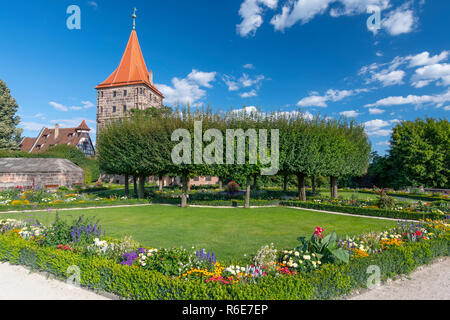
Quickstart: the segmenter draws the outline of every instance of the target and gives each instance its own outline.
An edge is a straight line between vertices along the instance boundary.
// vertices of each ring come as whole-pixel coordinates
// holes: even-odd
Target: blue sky
[[[6,81],[18,103],[25,136],[35,136],[42,127],[58,123],[63,127],[78,125],[84,118],[95,131],[96,107],[96,87],[117,67],[131,31],[133,7],[137,7],[137,32],[147,66],[153,71],[155,84],[166,95],[166,105],[189,103],[195,106],[210,104],[214,108],[225,109],[257,108],[261,110],[295,112],[300,109],[308,115],[320,114],[335,118],[346,115],[364,123],[373,144],[373,149],[383,154],[387,148],[391,129],[397,121],[426,117],[447,118],[450,110],[450,39],[447,34],[450,29],[450,1],[412,0],[196,0],[100,0],[94,1],[77,0],[17,1],[13,6],[2,0],[0,6],[0,25],[2,29],[2,49],[0,53],[0,79]],[[81,8],[81,30],[68,30],[66,22],[70,15],[65,12],[71,4]],[[366,23],[379,8],[380,19],[371,20],[370,30]]]

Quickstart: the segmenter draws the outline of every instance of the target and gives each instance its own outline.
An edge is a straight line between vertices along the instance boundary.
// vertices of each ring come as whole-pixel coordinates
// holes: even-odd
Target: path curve
[[[70,285],[65,282],[54,279],[48,278],[43,274],[36,272],[32,273],[27,269],[21,266],[17,266],[6,263],[0,263],[0,300],[108,300],[107,296],[99,295],[92,291]]]
[[[450,300],[450,257],[438,259],[434,264],[423,266],[418,268],[408,276],[404,276],[398,280],[393,281],[391,280],[377,288],[370,290],[366,290],[346,298],[349,300]]]

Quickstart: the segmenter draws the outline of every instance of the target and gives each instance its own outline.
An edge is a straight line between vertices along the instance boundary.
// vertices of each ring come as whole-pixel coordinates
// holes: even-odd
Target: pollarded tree
[[[22,129],[16,127],[20,123],[20,118],[16,114],[18,109],[18,105],[15,99],[11,96],[9,88],[5,85],[7,84],[0,79],[0,149],[5,149],[18,150],[21,138]]]
[[[170,164],[170,153],[172,144],[168,124],[171,121],[141,114],[137,114],[131,117],[109,125],[100,133],[98,141],[98,150],[100,167],[104,172],[114,174],[121,174],[126,176],[126,182],[129,175],[139,178],[139,198],[144,198],[145,178],[152,175],[158,175],[162,172],[168,172]]]

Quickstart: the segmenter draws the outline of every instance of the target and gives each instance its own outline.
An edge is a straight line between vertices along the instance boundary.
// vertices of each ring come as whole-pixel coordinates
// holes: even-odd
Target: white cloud
[[[99,8],[98,7],[98,3],[95,1],[88,1],[88,4],[94,8],[95,9]]]
[[[421,53],[414,56],[409,56],[405,58],[410,61],[409,67],[418,67],[431,65],[436,64],[448,58],[450,51],[444,51],[437,55],[430,57],[430,53],[426,51]]]
[[[247,73],[243,73],[239,80],[232,76],[226,75],[222,75],[222,79],[227,86],[229,91],[236,91],[242,88],[247,88],[254,87],[256,88],[248,92],[241,93],[240,96],[243,98],[258,96],[256,91],[260,88],[262,81],[266,78],[262,75],[259,75],[254,78],[250,77]]]
[[[328,107],[327,102],[330,101],[336,102],[341,100],[345,98],[356,94],[362,92],[367,92],[367,89],[345,90],[340,90],[328,89],[325,95],[321,96],[318,93],[314,92],[309,96],[301,99],[297,104],[298,106],[303,107]]]
[[[263,21],[262,15],[264,6],[270,9],[275,9],[278,4],[278,0],[244,0],[240,7],[239,14],[242,18],[242,22],[237,26],[237,33],[243,37],[255,35],[257,29],[262,25]]]
[[[371,108],[370,107],[369,112],[372,115],[382,114],[386,111],[385,110],[377,108]]]
[[[350,118],[355,118],[361,114],[359,113],[355,110],[347,110],[349,111],[345,111],[338,113],[342,116]]]
[[[388,141],[382,141],[375,144],[378,146],[390,146],[390,142]]]
[[[201,86],[208,88],[212,88],[211,82],[215,81],[215,78],[217,73],[215,72],[203,72],[193,69],[191,73],[188,75],[188,79],[199,84]]]
[[[256,78],[252,79],[246,74],[244,73],[240,79],[239,78],[239,83],[244,87],[251,87],[251,86],[259,84],[265,77],[262,75],[257,76]]]
[[[381,25],[390,35],[395,36],[403,34],[413,32],[416,21],[417,20],[414,15],[414,11],[410,7],[410,3],[408,2],[401,6],[395,10],[388,13],[387,17],[382,20]]]
[[[367,9],[368,5],[376,5],[383,9],[389,8],[389,0],[296,0],[286,2],[282,9],[281,13],[274,16],[271,22],[275,29],[275,30],[282,31],[293,26],[298,22],[305,24],[312,20],[315,16],[324,14],[329,8],[331,4],[335,3],[337,6],[332,8],[330,11],[330,15],[334,17],[354,15],[365,13]]]
[[[69,110],[69,108],[59,103],[51,101],[50,103],[49,101],[49,105],[50,105],[54,108],[60,111],[64,111],[65,112]]]
[[[441,64],[437,64],[427,65],[417,69],[415,73],[411,79],[412,85],[418,88],[423,87],[431,83],[431,82],[435,82],[439,85],[447,86],[450,85],[450,64],[445,63]]]
[[[401,70],[394,70],[396,71],[387,72],[383,71],[379,73],[374,73],[373,75],[373,79],[381,82],[385,87],[388,86],[400,84],[403,84],[403,79],[405,75],[405,72]]]
[[[236,113],[240,113],[244,112],[248,114],[257,113],[258,111],[258,109],[254,106],[247,106],[241,109],[236,109],[231,112]]]
[[[379,64],[375,63],[361,68],[359,74],[362,75],[368,75],[365,81],[368,83],[379,81],[385,86],[400,84],[404,83],[403,79],[405,78],[406,72],[399,67],[410,68],[416,68],[414,75],[411,78],[411,84],[417,88],[422,88],[434,82],[438,85],[446,86],[450,85],[450,64],[444,63],[440,63],[448,58],[450,51],[443,51],[439,54],[432,56],[431,57],[429,52],[425,51],[416,55],[410,55],[403,57],[396,57],[391,62]]]
[[[443,110],[448,111],[450,111],[450,106],[447,106],[443,108]]]
[[[371,120],[364,123],[365,129],[368,135],[371,136],[387,136],[391,135],[392,131],[392,128],[387,128],[400,121],[396,119],[395,119],[388,121],[383,120],[379,119],[373,119],[375,120]]]
[[[254,69],[255,68],[253,64],[245,64],[243,67],[243,68],[248,69]]]
[[[245,98],[256,97],[257,95],[257,93],[255,89],[252,90],[248,92],[241,93],[240,96],[241,98]]]
[[[93,107],[95,106],[92,102],[88,101],[82,101],[81,104],[83,106],[68,106],[52,101],[48,104],[57,110],[66,112],[70,110],[74,110],[76,111],[84,109],[88,109]]]
[[[221,77],[223,78],[222,79],[228,87],[229,92],[230,91],[234,91],[239,90],[239,84],[233,77],[226,75],[225,75]]]
[[[172,79],[172,86],[161,84],[156,85],[160,91],[164,94],[166,103],[171,104],[188,104],[195,105],[200,100],[206,96],[206,91],[200,87],[212,88],[211,82],[215,81],[216,72],[204,72],[193,69],[191,73],[185,79],[180,79],[176,77]]]
[[[409,104],[416,105],[420,105],[429,103],[432,104],[441,104],[450,101],[450,89],[442,94],[432,95],[424,95],[420,96],[414,95],[409,95],[405,97],[401,96],[393,96],[378,100],[376,103],[368,104],[364,107],[390,106],[405,105]]]

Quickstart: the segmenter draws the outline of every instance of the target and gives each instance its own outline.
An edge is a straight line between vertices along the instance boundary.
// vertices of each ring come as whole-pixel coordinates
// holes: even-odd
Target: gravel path
[[[408,276],[405,276],[398,280],[392,281],[392,280],[381,286],[372,290],[366,290],[362,293],[356,294],[348,298],[350,300],[450,300],[450,258],[446,257],[438,260],[435,264],[420,267]]]
[[[44,275],[40,273],[32,273],[24,267],[11,265],[7,263],[0,263],[0,300],[107,300],[108,298],[97,294],[91,291],[69,285],[65,282],[54,279],[49,279]]]

